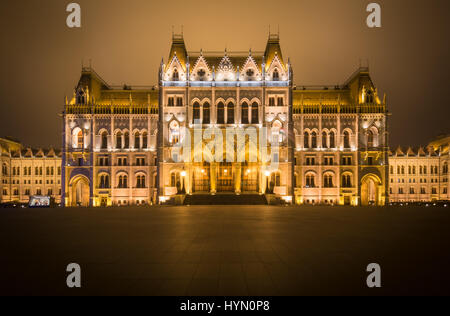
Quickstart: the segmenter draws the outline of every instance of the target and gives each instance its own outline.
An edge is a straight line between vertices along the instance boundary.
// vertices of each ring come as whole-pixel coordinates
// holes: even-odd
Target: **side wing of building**
[[[297,86],[293,92],[294,99],[293,106],[295,149],[295,179],[296,185],[295,196],[297,204],[371,205],[385,205],[388,197],[387,187],[388,145],[387,120],[388,116],[385,99],[380,99],[376,88],[371,79],[367,68],[360,68],[343,86],[325,87],[305,87]]]
[[[154,203],[156,198],[157,164],[156,148],[158,128],[158,90],[153,87],[133,89],[129,87],[112,87],[105,83],[91,68],[84,68],[79,82],[71,100],[66,102],[63,117],[63,144],[62,159],[63,165],[62,186],[62,198],[65,206],[103,206],[136,204],[143,205]]]

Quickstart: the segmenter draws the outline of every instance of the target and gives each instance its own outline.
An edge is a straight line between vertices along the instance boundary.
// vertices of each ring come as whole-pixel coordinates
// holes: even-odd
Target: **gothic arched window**
[[[107,140],[108,134],[105,130],[101,135],[101,149],[107,149],[108,144]]]
[[[148,133],[146,132],[144,132],[142,136],[142,148],[146,149],[148,146]]]
[[[370,130],[368,130],[367,135],[367,146],[370,147],[374,147],[374,133]]]
[[[225,108],[224,103],[220,102],[219,102],[217,106],[217,123],[220,124],[225,124]]]
[[[273,72],[273,81],[278,81],[279,79],[279,73],[278,69],[275,69]]]
[[[330,145],[329,147],[333,149],[334,148],[336,148],[335,133],[336,132],[331,131],[329,136],[330,140]]]
[[[203,106],[203,124],[210,124],[210,107],[209,103],[205,103]]]
[[[328,148],[327,139],[328,138],[328,134],[324,131],[322,134],[322,148]]]
[[[134,136],[135,141],[134,144],[134,148],[136,149],[140,149],[140,133],[138,132],[136,132]]]
[[[312,132],[311,137],[311,147],[313,148],[317,148],[317,134],[316,132]]]
[[[235,122],[235,113],[234,104],[230,102],[227,106],[227,124],[234,124]]]
[[[77,104],[82,105],[86,104],[86,96],[85,92],[81,89],[79,89],[77,93],[77,98],[76,96]]]
[[[197,102],[196,101],[193,105],[193,117],[194,123],[199,123],[195,121],[200,121],[200,104]]]
[[[174,69],[172,79],[172,81],[179,81],[179,74],[177,69]]]
[[[374,97],[373,92],[372,90],[368,90],[366,93],[366,103],[374,103]]]
[[[130,136],[129,132],[125,132],[124,137],[124,148],[129,149],[130,147]]]
[[[259,122],[259,108],[258,103],[254,102],[252,105],[252,110],[251,108],[252,114],[252,124],[258,124]]]
[[[315,186],[315,176],[312,174],[308,174],[306,177],[306,188],[314,188]]]
[[[247,103],[245,101],[242,105],[242,112],[241,123],[244,124],[249,124],[249,107]]]
[[[306,130],[304,133],[304,148],[310,148],[310,144],[309,139],[310,136],[308,132]]]
[[[122,149],[122,133],[119,131],[116,135],[116,149]]]
[[[344,134],[344,148],[348,148],[346,149],[350,148],[350,133],[347,131],[345,131]]]
[[[333,186],[333,176],[331,174],[328,174],[324,175],[324,187],[327,188],[332,188]]]

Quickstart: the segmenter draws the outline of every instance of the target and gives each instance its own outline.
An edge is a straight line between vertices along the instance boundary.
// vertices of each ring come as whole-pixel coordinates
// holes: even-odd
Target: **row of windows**
[[[169,97],[167,102],[168,106],[172,107],[173,106],[183,106],[183,98],[181,97]]]
[[[102,175],[100,175],[99,180],[99,188],[102,189],[109,189],[111,186],[110,180],[110,176],[106,174]],[[117,179],[117,188],[124,188],[122,189],[128,188],[128,176],[126,175],[120,175]],[[138,175],[136,178],[136,184],[135,188],[146,188],[146,176],[144,175]]]
[[[55,183],[54,182],[53,180],[48,180],[47,178],[46,183],[47,185],[51,185]],[[12,180],[12,184],[20,184],[20,180]],[[23,184],[31,184],[31,180],[23,180]],[[35,184],[43,184],[43,181],[41,180],[35,180]],[[8,184],[8,182],[7,180],[3,180],[3,184]],[[57,184],[60,184],[61,180],[59,180],[58,179]]]
[[[305,161],[305,165],[309,166],[313,166],[316,165],[316,158],[314,157],[306,157]],[[334,165],[334,157],[324,157],[323,165],[327,166],[331,166]],[[352,165],[352,157],[342,157],[342,165]],[[297,159],[296,161],[296,166],[297,164]]]
[[[23,175],[26,176],[31,176],[32,174],[32,167],[23,167]],[[19,167],[13,167],[12,170],[12,176],[20,176],[21,174],[21,168]],[[55,168],[53,167],[46,167],[46,175],[49,176],[53,176],[55,172]],[[35,167],[35,176],[42,176],[43,174],[43,167]],[[8,176],[8,169],[6,164],[5,163],[2,167],[2,175],[4,176]],[[61,175],[61,167],[57,167],[57,175]]]
[[[115,136],[115,149],[130,149],[130,133],[128,132],[123,133],[119,131]],[[141,133],[137,132],[133,135],[134,139],[134,149],[140,149],[148,147],[148,133],[146,132]],[[74,140],[74,148],[84,148],[84,136],[83,131],[79,130],[77,134],[75,135]],[[108,149],[108,136],[110,135],[105,131],[101,133],[101,149]]]
[[[241,107],[241,124],[259,124],[259,106],[257,102],[253,103],[250,107],[248,103],[244,102]],[[217,106],[217,124],[235,124],[235,109],[234,104],[228,103],[226,107],[224,103],[220,102]],[[193,123],[201,122],[203,124],[211,124],[210,106],[209,103],[206,103],[201,107],[199,103],[195,102],[193,106]]]
[[[32,174],[32,167],[23,167],[23,175],[26,176],[31,176]],[[19,167],[13,167],[12,170],[12,175],[15,176],[20,176],[21,170],[20,172],[21,168]],[[53,176],[54,174],[55,168],[53,167],[46,167],[46,175],[49,176]],[[35,176],[41,175],[42,177],[43,173],[43,167],[35,167]],[[57,167],[57,175],[61,175],[61,167]]]
[[[199,69],[196,73],[196,78],[194,78],[198,81],[205,81],[206,79],[206,71],[203,69]],[[251,81],[255,80],[255,73],[256,73],[254,69],[249,69],[245,72],[247,81]],[[272,81],[279,81],[280,79],[280,75],[278,69],[274,69],[272,73]],[[175,68],[172,73],[172,81],[180,81],[180,76],[178,70]],[[224,81],[228,81],[226,78]]]
[[[422,175],[426,175],[429,169],[431,176],[432,175],[437,175],[439,172],[439,167],[437,166],[430,166],[428,170],[428,166],[419,166],[419,174]],[[402,165],[401,167],[400,165],[395,169],[394,166],[390,166],[390,174],[394,174],[394,171],[396,170],[398,175],[399,174],[404,175],[406,174],[406,167]],[[417,167],[415,166],[408,166],[408,174],[411,175],[416,175],[417,173]],[[448,174],[448,167],[447,163],[445,163],[442,169],[443,173],[444,174]]]
[[[323,177],[323,188],[334,188],[334,176],[330,174],[325,174]],[[305,187],[308,188],[316,188],[316,176],[313,174],[307,174],[305,178]],[[352,188],[352,177],[353,176],[345,174],[347,175],[342,175],[341,180],[341,187],[346,188]]]
[[[314,131],[310,133],[307,130],[304,134],[304,148],[310,148],[314,149],[319,148],[318,138],[318,134]],[[324,131],[322,134],[321,148],[336,148],[336,134],[332,131],[328,133]],[[350,148],[350,134],[347,130],[344,133],[344,148]]]
[[[115,149],[130,149],[130,133],[126,132],[122,134],[122,132],[118,132],[115,136]],[[134,149],[148,148],[148,134],[145,132],[141,134],[137,131],[134,135]],[[108,149],[108,132],[103,132],[101,136],[101,149]],[[142,137],[142,142],[140,141]]]
[[[98,166],[110,166],[110,162],[109,157],[99,157],[98,160]],[[117,158],[117,166],[128,166],[128,158],[126,157],[121,157]],[[146,166],[146,159],[141,157],[137,157],[135,161],[135,166]]]
[[[428,194],[427,188],[422,187],[421,189],[420,187],[420,191],[416,191],[416,189],[412,187],[410,187],[409,190],[409,194],[419,194],[423,195]],[[397,193],[402,195],[406,192],[404,188],[398,188],[398,189]],[[438,191],[439,190],[435,187],[434,186],[431,190],[431,194],[436,195]],[[443,194],[447,194],[448,192],[447,188],[443,188],[442,192]],[[392,192],[394,192],[393,188],[390,188],[390,194],[395,194]]]
[[[420,178],[419,181],[421,183],[427,183],[428,180],[425,178]],[[438,179],[431,178],[430,181],[432,183],[439,183]],[[405,183],[405,179],[397,179],[397,182],[400,183]],[[416,183],[416,179],[409,179],[408,183]],[[444,183],[447,183],[449,179],[445,178],[443,180]],[[390,183],[394,183],[394,179],[392,177]]]
[[[23,190],[23,195],[28,196],[32,195],[31,194],[31,189],[27,188]],[[18,193],[20,192],[18,188],[14,188],[12,192],[13,194],[13,196],[17,196],[21,195]],[[42,191],[41,189],[37,189],[33,192],[35,192],[35,195],[39,196],[42,195]],[[53,196],[54,192],[53,189],[48,189],[47,191],[47,195],[49,196]],[[4,196],[8,196],[8,190],[4,188],[2,191]],[[59,189],[59,191],[58,195],[61,195],[61,189]]]

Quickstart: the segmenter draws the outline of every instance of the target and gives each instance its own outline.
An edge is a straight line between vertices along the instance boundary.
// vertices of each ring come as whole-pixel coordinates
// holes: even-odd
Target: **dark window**
[[[141,133],[137,132],[135,134],[135,141],[134,148],[136,149],[140,149],[140,134]]]
[[[275,106],[275,98],[274,97],[270,97],[269,100],[269,106]]]
[[[207,103],[206,102],[203,106],[203,124],[210,124],[210,105]]]
[[[220,124],[224,124],[225,122],[225,115],[224,117],[225,109],[224,105],[221,101],[217,106],[217,123]]]
[[[249,112],[249,107],[247,103],[245,101],[242,105],[242,112],[241,123],[244,124],[249,124],[249,115],[248,110]]]
[[[278,101],[277,106],[284,106],[284,98],[282,97],[278,97]]]
[[[316,132],[312,132],[311,137],[311,147],[313,148],[317,148],[317,136]]]
[[[279,73],[277,69],[276,68],[273,72],[273,81],[278,81],[279,79]]]
[[[122,133],[120,132],[119,131],[116,135],[116,148],[118,149],[122,149]]]
[[[310,147],[309,142],[309,134],[310,133],[306,132],[304,134],[304,148],[308,148]]]
[[[323,132],[322,137],[322,148],[328,148],[327,139],[328,136],[326,132]]]
[[[142,136],[142,148],[144,148],[144,149],[148,147],[148,135],[145,131]]]
[[[108,134],[107,132],[103,132],[101,136],[101,148],[103,149],[107,149],[108,144],[107,140]]]
[[[369,147],[373,147],[374,145],[374,136],[373,132],[369,130],[367,134],[367,146]]]
[[[235,117],[234,108],[234,104],[230,103],[227,106],[227,123],[230,124],[234,124],[235,122],[234,115]]]
[[[126,148],[126,149],[130,148],[130,135],[127,131],[124,135],[124,148]]]
[[[252,124],[258,124],[259,122],[259,112],[258,105],[257,103],[253,103],[252,108]]]
[[[329,136],[330,138],[330,148],[336,148],[335,133],[332,131]]]
[[[345,131],[344,134],[344,148],[348,149],[349,147],[350,149],[350,135],[348,131]]]
[[[179,74],[177,69],[174,69],[173,74],[173,78],[172,78],[173,80],[171,81],[179,81]]]
[[[199,121],[200,119],[200,104],[197,102],[195,102],[193,106],[193,117],[194,123],[198,123],[196,122],[194,121]]]

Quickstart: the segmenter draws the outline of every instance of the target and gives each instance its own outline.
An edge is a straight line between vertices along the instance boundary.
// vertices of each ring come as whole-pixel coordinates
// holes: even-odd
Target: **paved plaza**
[[[0,294],[61,295],[243,295],[316,295],[450,294],[450,276],[448,270],[450,263],[450,208],[413,208],[274,207],[268,206],[192,206],[188,207],[176,207],[85,209],[0,209]],[[368,289],[366,283],[366,266],[372,262],[381,265],[382,289]],[[69,289],[66,285],[66,268],[69,263],[78,263],[81,267],[82,289]]]

